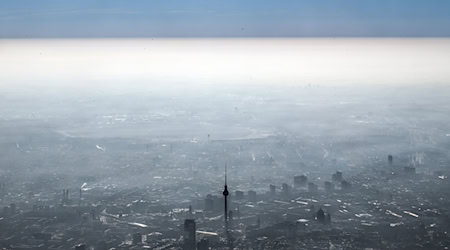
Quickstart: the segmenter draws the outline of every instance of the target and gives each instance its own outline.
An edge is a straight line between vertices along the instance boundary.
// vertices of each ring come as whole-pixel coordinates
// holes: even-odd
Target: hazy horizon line
[[[62,39],[60,40],[69,39],[184,39],[188,40],[193,39],[450,39],[450,36],[153,36],[102,36],[66,36],[62,37],[52,36],[25,37],[17,36],[18,37],[13,36],[14,37],[0,37],[0,40],[8,40],[43,39],[41,40],[50,39]]]

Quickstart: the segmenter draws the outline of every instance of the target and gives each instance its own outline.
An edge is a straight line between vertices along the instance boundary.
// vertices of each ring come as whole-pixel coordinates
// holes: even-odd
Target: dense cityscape
[[[75,94],[64,99],[64,105],[53,111],[34,106],[32,114],[23,103],[25,99],[9,100],[10,110],[4,108],[2,119],[2,173],[0,183],[0,247],[6,249],[447,249],[450,244],[449,175],[448,136],[438,122],[427,130],[420,129],[431,122],[432,113],[427,119],[421,119],[421,114],[404,108],[403,100],[368,99],[362,101],[348,89],[334,90],[332,97],[325,94],[322,100],[313,99],[322,105],[314,105],[311,92],[326,93],[324,88],[308,86],[302,88],[291,88],[267,95],[264,88],[252,87],[253,97],[245,99],[234,89],[222,89],[214,102],[204,106],[210,93],[185,95],[172,106],[163,109],[168,115],[158,113],[158,94],[130,93],[115,96],[113,101],[94,94],[92,99],[81,99]],[[108,110],[109,102],[124,103],[123,99],[135,99],[135,103]],[[399,117],[415,120],[413,125],[404,124]],[[307,119],[292,127],[299,116]],[[125,133],[130,127],[142,134]],[[418,105],[424,109],[432,105],[424,102]],[[382,105],[389,107],[390,115],[386,115]],[[150,105],[142,96],[149,94]],[[347,125],[326,121],[339,120]],[[315,117],[311,109],[323,115]],[[211,110],[223,110],[212,116]],[[153,133],[168,132],[157,137]],[[46,102],[61,102],[49,98]],[[300,98],[305,105],[297,105]],[[316,128],[309,124],[323,124]],[[90,103],[95,102],[94,110]]]

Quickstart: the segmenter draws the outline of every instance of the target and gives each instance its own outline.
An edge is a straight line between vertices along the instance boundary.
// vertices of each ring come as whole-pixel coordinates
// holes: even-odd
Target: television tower
[[[229,194],[227,187],[227,166],[225,163],[225,179],[223,195],[224,197],[224,215],[225,231],[227,235],[228,233],[228,212],[227,201],[227,197]]]

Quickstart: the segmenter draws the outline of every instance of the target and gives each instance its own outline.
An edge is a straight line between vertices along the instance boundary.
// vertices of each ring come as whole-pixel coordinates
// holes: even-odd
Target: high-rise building
[[[248,193],[248,200],[251,202],[256,202],[257,200],[257,195],[256,191],[252,190],[249,190]]]
[[[185,219],[184,224],[184,240],[183,249],[186,250],[195,250],[196,248],[196,225],[195,220],[191,219]]]
[[[276,186],[274,185],[270,185],[270,195],[275,196],[276,194]]]
[[[302,176],[294,176],[294,185],[296,188],[301,187],[305,187],[307,184],[308,179],[307,178],[305,175],[300,175]]]
[[[388,155],[388,162],[389,166],[392,166],[393,164],[393,156],[392,155]]]
[[[332,175],[332,180],[336,182],[341,182],[343,178],[343,176],[342,172],[338,171],[336,173]]]
[[[291,191],[291,187],[286,183],[283,183],[282,186],[282,191],[283,195],[287,197],[290,196]]]
[[[244,198],[244,192],[242,191],[235,191],[235,199],[238,200],[243,200]]]

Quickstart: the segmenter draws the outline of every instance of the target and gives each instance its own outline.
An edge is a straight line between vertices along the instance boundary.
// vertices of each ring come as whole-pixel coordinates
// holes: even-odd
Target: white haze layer
[[[157,84],[284,84],[288,85],[321,84],[446,84],[450,83],[450,39],[370,39],[366,38],[344,39],[327,38],[329,39],[53,39],[49,40],[39,39],[0,40],[0,87],[27,86],[62,86],[101,87],[118,84],[151,86]]]

